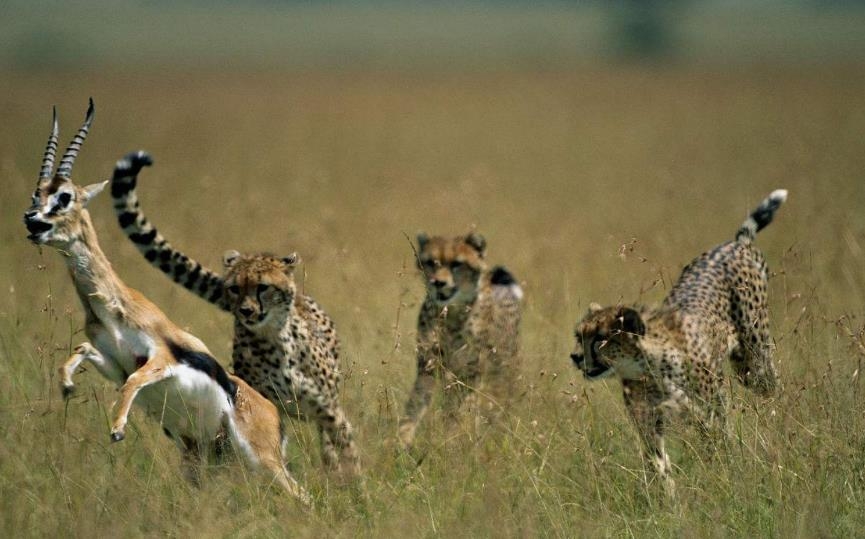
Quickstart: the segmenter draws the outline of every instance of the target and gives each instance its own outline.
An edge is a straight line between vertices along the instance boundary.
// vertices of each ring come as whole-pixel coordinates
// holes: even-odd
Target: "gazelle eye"
[[[72,198],[71,194],[67,192],[62,192],[58,197],[58,206],[62,208],[67,207],[70,202]]]

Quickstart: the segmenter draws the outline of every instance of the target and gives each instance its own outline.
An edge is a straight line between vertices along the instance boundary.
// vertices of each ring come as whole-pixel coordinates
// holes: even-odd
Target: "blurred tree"
[[[18,38],[13,48],[11,61],[16,68],[37,70],[70,67],[75,67],[79,68],[91,66],[93,62],[93,58],[90,49],[77,34],[56,29],[46,29],[40,28],[27,32]]]
[[[670,55],[674,52],[675,42],[675,25],[677,13],[688,0],[617,0],[609,3],[612,23],[612,42],[615,53],[628,58],[647,59],[656,59]]]

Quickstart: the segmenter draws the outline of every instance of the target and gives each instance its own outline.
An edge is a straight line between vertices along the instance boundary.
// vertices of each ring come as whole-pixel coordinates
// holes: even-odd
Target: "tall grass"
[[[861,69],[704,71],[688,69],[645,70],[625,67],[574,72],[427,75],[230,73],[120,72],[4,76],[0,107],[5,125],[0,131],[0,291],[0,466],[0,530],[30,536],[518,536],[858,536],[865,525],[862,396],[865,194],[862,188],[865,76]],[[115,160],[131,149],[146,148],[157,160],[139,179],[143,208],[174,244],[215,268],[224,250],[299,252],[304,259],[302,285],[334,316],[343,340],[344,404],[358,431],[366,480],[347,486],[321,472],[315,429],[292,423],[291,467],[316,498],[315,510],[305,512],[234,464],[211,469],[200,491],[181,481],[178,454],[153,423],[134,411],[127,441],[109,444],[107,420],[116,391],[91,369],[78,375],[79,393],[67,404],[60,399],[54,370],[83,337],[81,313],[59,255],[28,245],[20,219],[34,185],[53,102],[58,104],[64,137],[72,136],[91,93],[97,104],[97,120],[73,174],[82,183],[107,178]],[[572,326],[591,302],[660,300],[683,265],[703,250],[730,238],[751,207],[778,186],[790,189],[790,199],[758,240],[771,266],[771,320],[783,390],[766,402],[731,383],[729,438],[707,453],[689,428],[673,434],[671,446],[680,498],[665,502],[641,465],[637,435],[626,417],[616,381],[587,384],[569,364]],[[423,291],[407,240],[418,230],[455,235],[475,225],[488,237],[490,261],[507,264],[526,287],[519,406],[497,426],[478,425],[468,416],[452,423],[436,410],[421,425],[417,447],[408,455],[394,450],[395,427],[414,376],[415,317]],[[120,275],[202,339],[228,364],[231,319],[176,286],[146,264],[119,231],[107,195],[90,208],[104,248]]]

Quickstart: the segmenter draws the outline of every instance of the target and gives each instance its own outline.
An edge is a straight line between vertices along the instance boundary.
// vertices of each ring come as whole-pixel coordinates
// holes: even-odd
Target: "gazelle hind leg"
[[[196,440],[190,439],[184,437],[181,441],[182,448],[181,465],[183,474],[186,480],[196,487],[201,487],[201,472],[203,457],[200,443]]]
[[[238,384],[233,417],[226,417],[226,423],[234,445],[252,467],[261,469],[270,476],[270,479],[278,484],[292,496],[298,499],[305,505],[310,505],[310,497],[285,467],[282,448],[283,438],[280,426],[281,419],[276,406],[253,390],[239,378],[232,376],[233,381]]]

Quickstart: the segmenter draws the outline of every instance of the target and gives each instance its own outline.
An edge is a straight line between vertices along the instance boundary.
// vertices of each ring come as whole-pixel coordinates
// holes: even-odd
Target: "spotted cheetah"
[[[230,250],[224,254],[224,273],[221,277],[172,247],[141,212],[135,188],[141,167],[152,165],[152,158],[144,152],[133,152],[117,163],[112,180],[112,194],[120,226],[148,261],[191,291],[234,316],[233,367],[236,374],[274,403],[286,416],[316,421],[320,433],[323,463],[330,469],[340,469],[340,460],[348,461],[351,473],[359,473],[359,461],[353,438],[353,430],[339,402],[340,371],[338,365],[339,344],[332,320],[311,297],[297,293],[294,272],[300,258],[295,254],[285,257],[268,254],[242,254]]]
[[[619,306],[603,308],[594,303],[576,327],[576,345],[571,358],[587,379],[594,380],[615,374],[622,382],[625,405],[643,440],[645,457],[653,464],[666,489],[672,492],[674,485],[670,475],[670,462],[664,446],[664,432],[672,412],[685,412],[707,435],[710,429],[723,432],[725,418],[722,360],[729,358],[734,375],[745,386],[764,396],[772,394],[778,384],[769,331],[767,299],[767,268],[763,255],[753,244],[757,232],[769,224],[787,196],[787,190],[776,190],[755,209],[738,230],[734,239],[699,256],[687,265],[659,309],[641,309]]]
[[[427,293],[419,313],[417,340],[417,378],[405,408],[405,416],[399,426],[399,438],[403,447],[411,446],[419,422],[429,407],[437,374],[454,388],[451,394],[463,396],[467,389],[479,389],[478,384],[482,384],[483,391],[502,403],[507,398],[515,376],[515,362],[523,291],[509,271],[500,266],[488,269],[485,257],[486,241],[477,233],[452,238],[430,237],[422,233],[417,236],[417,260],[425,282]]]

